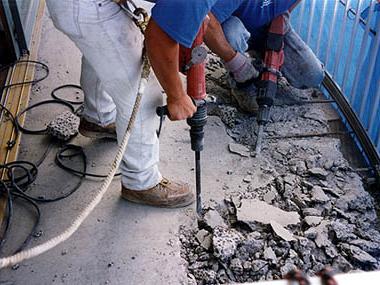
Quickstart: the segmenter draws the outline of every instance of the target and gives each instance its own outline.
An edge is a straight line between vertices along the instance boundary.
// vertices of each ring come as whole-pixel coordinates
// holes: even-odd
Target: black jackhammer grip
[[[156,108],[156,113],[159,117],[168,116],[169,116],[169,113],[167,105],[163,106],[160,106]]]
[[[170,114],[168,110],[168,106],[166,105],[162,106],[160,106],[156,108],[156,113],[159,117],[168,116],[170,119]],[[198,107],[194,99],[190,97],[194,105],[194,106]]]

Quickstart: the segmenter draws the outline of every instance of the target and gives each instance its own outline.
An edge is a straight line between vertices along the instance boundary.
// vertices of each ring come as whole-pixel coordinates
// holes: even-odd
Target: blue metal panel
[[[314,50],[334,79],[340,86],[370,136],[380,152],[379,140],[380,136],[380,80],[380,3],[376,0],[344,0],[324,1],[304,0],[292,13],[292,22],[304,40],[309,42],[309,46]],[[313,19],[304,16],[313,14]]]

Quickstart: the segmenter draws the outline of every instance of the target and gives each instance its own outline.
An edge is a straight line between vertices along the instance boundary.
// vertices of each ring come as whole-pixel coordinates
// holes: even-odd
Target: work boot
[[[79,133],[85,137],[96,138],[100,139],[101,138],[117,139],[116,132],[116,128],[115,123],[112,123],[108,125],[103,127],[96,124],[88,121],[85,118],[81,118],[79,128]]]
[[[257,113],[259,107],[256,100],[257,98],[257,89],[255,85],[253,83],[249,86],[244,88],[240,88],[236,86],[236,83],[234,79],[229,76],[227,79],[230,90],[231,95],[234,97],[238,104],[240,109],[245,112],[250,113]]]
[[[152,188],[147,190],[132,190],[122,186],[122,198],[123,198],[131,202],[153,206],[158,207],[171,208],[175,208],[184,207],[191,204],[195,201],[194,195],[190,189],[189,185],[184,183],[179,183],[170,181],[164,178],[161,182]]]
[[[253,96],[248,93],[244,90],[237,88],[232,88],[231,90],[231,94],[236,100],[241,110],[248,113],[257,113],[259,108],[259,107],[256,100],[258,96]]]

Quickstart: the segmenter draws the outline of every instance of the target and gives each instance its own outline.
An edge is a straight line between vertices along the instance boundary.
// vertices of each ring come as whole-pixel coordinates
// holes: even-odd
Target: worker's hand
[[[186,95],[185,95],[177,97],[173,98],[172,99],[169,95],[167,99],[167,104],[169,115],[169,119],[173,121],[180,120],[184,120],[193,116],[197,109],[190,97]]]
[[[235,81],[239,83],[243,83],[244,82],[252,79],[253,78],[257,78],[259,75],[259,73],[252,63],[252,59],[243,55],[242,54],[238,52],[231,60],[225,63],[225,66],[227,70],[231,72]]]

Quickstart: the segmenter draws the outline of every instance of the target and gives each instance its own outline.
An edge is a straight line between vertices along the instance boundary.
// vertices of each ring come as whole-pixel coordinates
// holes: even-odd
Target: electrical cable
[[[48,77],[50,72],[49,67],[44,63],[38,61],[28,60],[20,60],[10,64],[2,66],[0,69],[0,72],[2,72],[9,69],[10,68],[22,63],[30,64],[39,65],[45,70],[45,74],[42,77],[28,81],[19,82],[13,83],[8,85],[0,86],[0,91],[14,87],[19,86],[21,86],[29,84],[34,84],[42,81]]]
[[[106,175],[95,174],[87,172],[77,170],[71,167],[64,164],[63,159],[64,158],[73,157],[79,154],[77,153],[72,154],[70,155],[65,155],[64,152],[68,150],[68,149],[64,147],[57,153],[55,163],[61,168],[71,173],[78,175],[84,175],[89,177],[100,178],[105,178],[108,176]],[[75,146],[76,148],[80,148],[80,152],[83,152],[84,155],[83,149],[81,147]],[[118,173],[114,175],[116,176],[121,176],[121,173]]]
[[[83,166],[79,173],[81,179],[72,189],[63,195],[53,198],[34,197],[26,193],[27,189],[37,178],[38,172],[38,168],[43,162],[51,151],[53,143],[51,141],[40,159],[35,163],[20,160],[11,162],[4,165],[0,164],[0,170],[7,179],[0,180],[0,196],[6,196],[6,217],[4,229],[0,238],[0,252],[6,241],[14,216],[14,199],[22,199],[33,207],[36,213],[36,220],[31,231],[23,242],[14,253],[18,252],[25,248],[31,239],[38,226],[41,214],[37,203],[42,203],[55,202],[66,198],[76,192],[81,185],[86,174],[87,163],[85,155],[82,148],[76,147],[81,149],[76,155],[80,155]],[[21,131],[25,133],[36,134],[46,133],[46,129],[40,130],[29,130],[21,126],[19,122],[19,118],[28,111],[39,106],[47,104],[60,104],[69,108],[74,114],[80,110],[80,106],[76,111],[73,105],[78,104],[82,104],[82,102],[71,102],[58,97],[53,93],[57,99],[43,101],[30,106],[16,115],[13,115],[11,111],[4,105],[0,103],[0,112],[8,116],[11,121],[16,136],[7,143],[9,149],[15,145]],[[1,67],[0,72],[21,63],[32,63],[41,66],[46,72],[44,76],[34,80],[14,83],[0,87],[1,91],[13,87],[36,83],[41,81],[48,77],[49,69],[47,65],[40,62],[26,60],[28,61],[20,61]],[[52,91],[56,91],[66,87],[73,87],[80,88],[79,86],[71,85],[64,85]],[[70,145],[57,153],[57,155],[66,150],[74,147]],[[21,175],[15,175],[17,171]]]
[[[36,103],[26,108],[22,111],[16,115],[15,120],[19,130],[27,134],[36,134],[34,135],[40,134],[44,134],[47,132],[47,128],[36,130],[31,130],[24,127],[20,125],[19,120],[20,117],[27,112],[37,107],[48,104],[59,104],[63,105],[67,107],[74,113],[75,113],[75,108],[69,103],[65,101],[52,99],[53,100],[47,100]]]
[[[17,141],[20,132],[18,124],[17,124],[15,116],[12,113],[7,107],[0,103],[0,115],[1,113],[1,112],[5,111],[5,116],[7,116],[9,117],[14,128],[15,134],[15,138],[11,139],[7,142],[7,148],[9,149],[13,148]]]
[[[68,88],[73,88],[77,89],[82,90],[81,86],[73,84],[66,84],[55,88],[51,93],[52,98],[69,103],[73,105],[79,105],[83,104],[83,101],[76,101],[64,99],[56,95],[56,92],[63,89]]]

